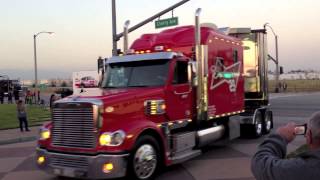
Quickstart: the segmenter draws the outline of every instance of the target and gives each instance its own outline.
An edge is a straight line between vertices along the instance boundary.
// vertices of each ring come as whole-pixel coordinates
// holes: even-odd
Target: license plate
[[[62,170],[60,169],[53,169],[53,173],[56,175],[61,175],[62,174]]]
[[[71,177],[75,177],[75,173],[74,170],[70,169],[64,169],[63,172],[63,176]]]
[[[75,177],[75,173],[74,170],[70,169],[59,169],[55,168],[54,170],[53,168],[53,173],[56,175],[60,176]]]

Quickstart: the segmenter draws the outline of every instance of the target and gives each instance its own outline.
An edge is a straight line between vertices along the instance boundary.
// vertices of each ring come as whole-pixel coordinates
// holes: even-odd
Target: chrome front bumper
[[[69,177],[85,179],[105,179],[123,177],[126,175],[127,165],[127,161],[129,154],[114,155],[110,155],[102,154],[93,156],[85,155],[74,155],[59,153],[48,152],[47,150],[39,148],[36,149],[37,154],[36,159],[42,155],[45,159],[42,164],[37,163],[38,167],[43,170],[51,174],[54,174],[58,176],[62,176]],[[107,173],[103,172],[103,165],[106,163],[113,163],[113,170]]]

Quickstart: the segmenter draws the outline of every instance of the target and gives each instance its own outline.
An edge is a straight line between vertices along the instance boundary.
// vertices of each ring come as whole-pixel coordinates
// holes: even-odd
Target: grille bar
[[[50,163],[52,166],[65,167],[75,168],[84,169],[86,170],[88,168],[89,164],[86,158],[80,158],[57,156],[52,156]]]
[[[58,103],[53,109],[52,114],[53,123],[52,134],[52,143],[54,146],[58,146],[76,148],[81,148],[90,149],[96,147],[96,137],[94,124],[93,111],[93,107],[91,103],[77,103],[79,104],[71,103],[73,104],[62,103],[60,108]]]

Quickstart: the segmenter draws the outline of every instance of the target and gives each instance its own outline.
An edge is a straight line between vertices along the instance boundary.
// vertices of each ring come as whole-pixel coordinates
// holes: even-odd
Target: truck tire
[[[159,170],[160,163],[161,159],[160,152],[160,147],[155,138],[151,136],[147,135],[146,135],[139,138],[136,143],[129,160],[128,174],[130,178],[131,179],[144,180],[148,180],[153,179]]]
[[[272,111],[266,110],[264,119],[263,124],[263,134],[268,134],[270,133],[272,128],[273,128],[273,116]]]

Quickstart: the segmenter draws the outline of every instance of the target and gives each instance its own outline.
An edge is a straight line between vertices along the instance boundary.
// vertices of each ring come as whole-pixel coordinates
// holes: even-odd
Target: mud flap
[[[235,139],[239,137],[240,137],[240,117],[238,114],[237,116],[233,116],[229,117],[228,127],[229,135],[229,140]]]

